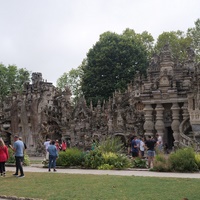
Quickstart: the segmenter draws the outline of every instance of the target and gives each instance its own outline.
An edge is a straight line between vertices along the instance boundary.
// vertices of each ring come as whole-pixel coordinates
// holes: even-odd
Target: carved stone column
[[[156,109],[155,107],[156,113],[156,119],[155,128],[161,137],[163,138],[165,125],[164,124],[163,117],[163,113],[164,109],[162,105],[163,104],[157,104]]]
[[[171,127],[173,131],[173,136],[175,140],[174,142],[174,146],[177,147],[179,143],[179,134],[180,136],[179,129],[180,124],[179,117],[180,108],[178,104],[179,103],[173,103],[172,107],[171,108],[172,112],[172,116],[173,120],[171,126]]]
[[[153,136],[153,133],[154,125],[152,117],[153,117],[152,114],[153,109],[151,105],[152,104],[146,104],[144,109],[145,113],[145,122],[144,124],[145,136],[149,136],[147,135]]]
[[[188,104],[186,101],[182,107],[181,107],[183,111],[183,115],[182,113],[183,117],[183,120],[186,120],[189,116],[188,108]]]

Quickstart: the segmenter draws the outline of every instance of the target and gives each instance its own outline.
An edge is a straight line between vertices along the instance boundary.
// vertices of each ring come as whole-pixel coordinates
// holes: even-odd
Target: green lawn
[[[136,177],[103,175],[77,175],[53,173],[30,173],[26,172],[26,177],[20,179],[12,176],[12,172],[8,172],[6,177],[0,179],[0,195],[4,195],[22,197],[36,198],[52,200],[131,200],[180,200],[184,197],[186,197],[190,200],[196,200],[200,198],[200,192],[199,187],[200,183],[200,179],[189,179],[167,178],[140,177]]]

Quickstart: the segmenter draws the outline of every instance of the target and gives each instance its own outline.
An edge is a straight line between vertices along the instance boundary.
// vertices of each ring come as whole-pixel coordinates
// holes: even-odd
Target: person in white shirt
[[[140,141],[140,154],[141,158],[144,158],[144,153],[145,147],[144,138],[141,138]]]
[[[162,136],[157,133],[156,135],[157,137],[157,146],[159,151],[162,151],[163,145]]]
[[[45,156],[46,160],[49,160],[49,152],[47,150],[50,144],[50,139],[48,137],[47,139],[44,143],[46,154]]]

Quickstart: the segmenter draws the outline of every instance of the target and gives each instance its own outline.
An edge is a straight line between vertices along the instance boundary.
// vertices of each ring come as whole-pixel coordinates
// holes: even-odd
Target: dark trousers
[[[56,164],[56,158],[58,157],[50,155],[49,156],[49,169],[54,168],[55,170]]]
[[[1,174],[5,173],[5,162],[0,162],[0,172]]]
[[[23,157],[15,156],[16,162],[16,173],[14,174],[18,174],[19,169],[20,171],[20,175],[24,175],[22,164],[23,162]]]

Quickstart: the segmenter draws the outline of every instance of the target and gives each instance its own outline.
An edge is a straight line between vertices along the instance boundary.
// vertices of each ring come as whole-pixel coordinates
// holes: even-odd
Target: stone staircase
[[[179,127],[180,135],[179,142],[179,146],[182,147],[190,147],[194,148],[195,151],[200,152],[200,145],[199,141],[195,138],[194,132],[193,134],[192,130],[189,116],[187,119],[183,120]]]

